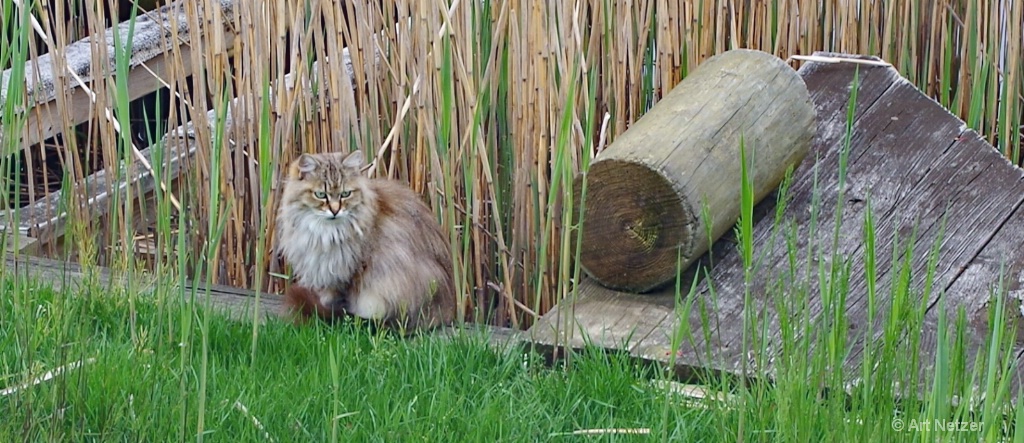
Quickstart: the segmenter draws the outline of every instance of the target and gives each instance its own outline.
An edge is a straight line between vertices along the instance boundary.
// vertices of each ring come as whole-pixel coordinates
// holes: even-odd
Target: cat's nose
[[[337,216],[341,211],[342,207],[340,202],[335,202],[331,201],[333,202],[328,202],[328,207],[331,213],[335,216]]]

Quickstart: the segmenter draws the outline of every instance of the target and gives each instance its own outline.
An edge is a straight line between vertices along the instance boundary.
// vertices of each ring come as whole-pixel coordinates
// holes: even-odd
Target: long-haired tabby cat
[[[455,301],[450,250],[440,227],[420,196],[404,185],[392,180],[367,178],[359,172],[365,161],[360,150],[351,153],[303,154],[291,164],[277,217],[279,251],[292,268],[296,280],[286,291],[286,299],[294,312],[304,318],[316,315],[330,321],[348,314],[378,321],[389,327],[410,331],[428,329],[451,323],[455,314]]]

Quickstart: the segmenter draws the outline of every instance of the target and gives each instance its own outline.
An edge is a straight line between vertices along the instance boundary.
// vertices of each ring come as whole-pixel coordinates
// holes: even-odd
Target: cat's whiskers
[[[406,186],[386,179],[369,179],[361,176],[362,153],[358,151],[348,154],[304,154],[291,165],[278,218],[280,250],[295,272],[296,284],[310,289],[311,303],[318,304],[317,315],[352,315],[380,320],[413,328],[436,326],[449,323],[455,318],[456,306],[449,248],[441,227],[434,221],[430,210],[421,197]],[[343,304],[334,304],[336,297],[344,297]]]

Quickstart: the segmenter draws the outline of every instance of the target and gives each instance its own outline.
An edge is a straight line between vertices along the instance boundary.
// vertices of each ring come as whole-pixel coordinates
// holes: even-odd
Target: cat
[[[453,323],[456,307],[451,253],[445,235],[430,210],[419,195],[403,184],[393,180],[366,178],[360,171],[364,164],[362,151],[348,153],[303,154],[290,164],[276,220],[278,250],[294,272],[294,281],[286,291],[286,301],[300,320],[317,316],[325,320],[334,320],[351,315],[371,320],[390,328],[412,331],[431,329]]]

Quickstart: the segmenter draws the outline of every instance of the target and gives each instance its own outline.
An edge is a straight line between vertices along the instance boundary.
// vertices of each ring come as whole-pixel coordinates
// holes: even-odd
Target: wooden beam
[[[191,123],[167,134],[157,147],[148,147],[140,152],[150,165],[163,173],[163,177],[156,177],[138,161],[134,161],[127,170],[121,165],[120,181],[111,180],[106,170],[100,170],[78,183],[70,190],[61,190],[51,193],[28,206],[18,209],[0,211],[0,231],[32,237],[45,245],[64,235],[69,211],[63,208],[63,202],[77,202],[89,208],[87,213],[94,218],[104,215],[110,210],[108,201],[116,195],[123,200],[127,196],[128,186],[134,186],[135,194],[145,195],[157,188],[159,182],[169,183],[178,176],[184,162],[195,153],[198,148]],[[154,149],[163,149],[164,164],[160,165],[153,164]],[[9,226],[6,221],[12,219],[9,212],[19,211],[18,226]],[[70,192],[77,196],[77,200],[67,198],[65,192]]]
[[[18,254],[6,254],[0,274],[17,276],[51,285],[56,289],[68,288],[73,290],[88,285],[103,287],[124,286],[130,283],[125,275],[105,268]],[[225,313],[231,318],[243,322],[252,320],[256,300],[254,291],[222,285],[209,286],[187,280],[179,289],[184,300],[190,301],[193,293],[198,295],[198,300],[204,300],[208,288],[212,309]],[[513,329],[470,324],[442,328],[434,332],[440,337],[455,338],[465,334],[482,334],[493,348],[501,352],[516,352],[524,347],[525,333]],[[259,302],[260,322],[272,317],[291,318],[282,296],[277,294],[262,294]],[[143,295],[151,292],[147,289],[158,283],[155,276],[148,273],[136,273],[133,283]]]
[[[74,189],[54,192],[21,209],[18,226],[7,226],[10,210],[0,211],[0,230],[34,238],[37,244],[47,244],[64,235],[68,212],[60,208],[69,192],[78,197],[77,202],[89,207],[88,214],[94,218],[105,215],[110,209],[107,202],[116,195],[124,199],[131,185],[137,195],[145,195],[157,188],[160,182],[167,184],[177,178],[182,167],[197,150],[194,124],[187,122],[166,134],[158,144],[140,150],[140,156],[153,166],[153,150],[164,149],[163,177],[154,177],[152,172],[136,160],[127,171],[122,164],[121,181],[112,181],[105,170],[99,170],[75,185]],[[192,73],[187,21],[179,2],[140,16],[137,20],[129,81],[130,101],[163,87],[172,70],[169,64],[173,55],[161,44],[160,37],[166,32],[169,37],[170,15],[176,13],[178,30],[183,40],[179,48],[183,74]],[[26,147],[64,131],[62,115],[67,113],[74,125],[93,117],[93,105],[86,91],[76,86],[69,86],[70,95],[63,108],[58,107],[54,77],[60,77],[54,70],[51,54],[46,54],[30,62],[27,70],[39,74],[27,75],[26,84],[36,108],[28,110],[28,129],[24,134],[22,146]],[[68,46],[64,52],[68,69],[92,80],[94,69],[89,37]],[[296,79],[294,74],[287,74],[282,81],[288,91],[300,86],[311,94],[319,80],[318,62],[314,62],[307,81]],[[257,110],[251,103],[252,97],[235,97],[227,111],[224,132],[231,135],[232,110],[242,106]],[[354,68],[347,47],[341,52],[348,79],[354,78]],[[219,4],[226,19],[233,18],[234,1],[221,0]],[[109,28],[105,33],[109,51],[113,55],[113,31]],[[225,35],[225,47],[231,47],[236,35],[229,31]],[[219,121],[215,109],[207,112],[207,122]],[[127,22],[120,25],[122,36],[127,34]],[[249,140],[234,140],[228,146],[233,147]],[[326,91],[328,85],[321,85],[317,90]],[[9,70],[4,72],[4,80],[11,74]],[[113,69],[113,64],[100,70]],[[275,102],[273,111],[280,112]]]
[[[36,239],[20,233],[9,233],[0,230],[0,237],[2,237],[3,245],[3,251],[9,251],[18,252],[26,254],[34,254],[38,252],[39,241]]]
[[[20,145],[22,149],[41,142],[65,131],[65,116],[71,125],[77,125],[95,117],[95,106],[89,93],[78,84],[75,75],[88,85],[116,70],[114,28],[108,28],[103,35],[93,35],[67,45],[60,54],[63,60],[58,63],[53,60],[55,53],[47,53],[27,62],[25,69],[25,88],[28,101],[25,113],[26,119]],[[183,2],[177,2],[138,16],[135,23],[129,66],[129,102],[164,87],[172,72],[188,75],[192,72],[190,52],[191,35]],[[219,0],[223,18],[225,47],[230,49],[236,36],[230,22],[235,1]],[[105,64],[93,59],[95,37],[101,37],[110,58]],[[0,104],[5,100],[13,68],[4,71],[0,77]],[[117,31],[122,38],[127,38],[130,22],[119,23]],[[181,60],[174,60],[166,45],[177,45],[181,53]],[[172,26],[176,28],[181,41],[170,41]],[[8,146],[1,140],[5,132],[0,126],[0,146]],[[64,100],[58,100],[58,94],[65,94]],[[57,66],[64,66],[67,71],[59,71]],[[181,62],[177,69],[173,64]],[[14,152],[2,152],[8,156]]]
[[[828,284],[846,284],[845,313],[848,347],[844,368],[852,374],[860,370],[865,344],[880,339],[883,320],[888,319],[892,293],[903,284],[900,270],[902,253],[909,249],[909,307],[926,310],[918,352],[921,374],[926,376],[934,362],[939,320],[938,299],[944,297],[949,328],[961,307],[967,314],[965,354],[972,358],[986,348],[993,291],[1001,284],[1011,297],[1024,298],[1024,240],[1020,227],[1024,221],[1024,170],[1014,166],[961,121],[900,76],[892,67],[812,62],[799,69],[814,102],[819,125],[808,159],[794,172],[779,226],[771,216],[755,222],[753,236],[756,259],[750,282],[746,282],[742,258],[735,246],[715,242],[712,264],[700,272],[693,296],[682,300],[694,309],[673,309],[674,297],[670,289],[641,295],[613,291],[590,279],[581,282],[578,299],[563,301],[528,332],[539,342],[576,348],[586,343],[630,353],[634,357],[668,364],[673,334],[689,330],[676,354],[677,372],[712,371],[739,374],[744,363],[764,362],[764,373],[771,373],[783,347],[783,320],[806,314],[813,326],[833,307],[823,305],[818,278],[821,261],[835,260],[849,274]],[[873,276],[866,273],[864,224],[870,201],[877,267]],[[754,315],[766,345],[744,349],[742,338],[747,315]],[[868,325],[868,279],[875,283],[875,325]],[[1018,301],[1007,303],[1009,324],[1024,327]],[[853,116],[847,116],[854,74],[860,82]],[[1024,362],[1024,336],[1021,332],[1009,353]],[[1013,387],[1024,385],[1024,366],[1019,366],[1008,381]],[[847,161],[845,187],[839,188],[839,164],[844,157]],[[765,212],[777,212],[776,202],[765,198]],[[785,331],[794,334],[820,334],[820,329]],[[852,117],[849,147],[845,127]],[[689,289],[692,279],[685,277],[682,286]],[[925,294],[926,280],[933,284]]]
[[[809,150],[815,130],[815,112],[802,79],[784,61],[768,53],[746,49],[728,51],[702,63],[598,156],[586,175],[575,179],[576,202],[581,200],[583,182],[586,178],[587,191],[582,225],[581,264],[585,271],[604,286],[630,292],[646,292],[672,281],[678,267],[687,268],[709,249],[712,243],[732,228],[740,216],[741,172],[741,146],[745,147],[755,202],[762,200],[782,182],[787,170],[798,166]],[[704,206],[709,210],[709,220],[701,216]]]
[[[6,275],[14,275],[53,285],[54,289],[75,289],[87,284],[95,284],[102,287],[123,286],[129,283],[125,275],[106,268],[85,266],[76,263],[18,254],[6,254],[3,271]],[[239,319],[250,319],[255,299],[254,292],[221,285],[208,286],[211,292],[211,303],[213,307]],[[287,310],[281,296],[265,293],[261,298],[259,309],[264,315],[287,316]],[[193,290],[200,294],[205,294],[207,286],[189,281],[180,289],[183,297],[188,299]],[[134,284],[141,288],[151,287],[156,283],[156,279],[152,274],[138,273],[134,277],[138,279]]]

